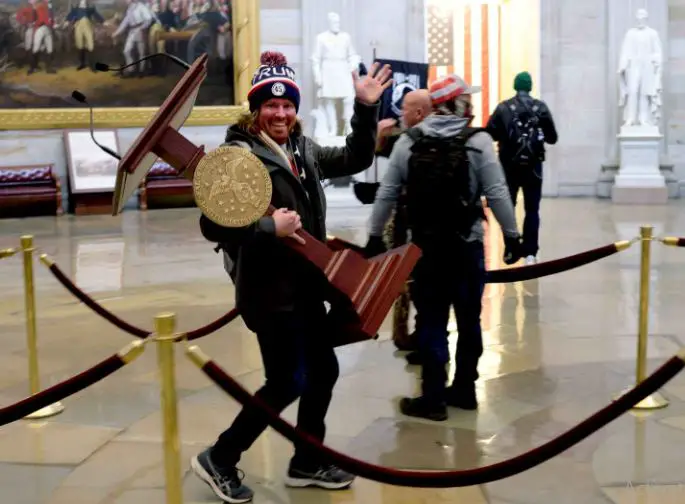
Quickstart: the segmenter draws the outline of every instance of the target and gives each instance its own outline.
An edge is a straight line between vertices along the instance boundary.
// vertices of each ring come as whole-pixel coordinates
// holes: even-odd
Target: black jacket
[[[534,102],[539,106],[538,114],[540,121],[540,126],[545,137],[545,143],[552,145],[558,141],[558,136],[552,115],[548,107],[543,101],[534,99],[525,93],[519,93],[518,95],[502,102],[498,105],[489,120],[486,127],[487,131],[498,144],[499,150],[499,158],[502,165],[505,169],[511,165],[511,160],[517,147],[510,142],[510,132],[512,128],[513,114],[510,108],[512,104],[517,105],[520,111],[523,105],[516,104],[517,99],[523,101],[531,108]]]
[[[259,322],[275,312],[291,310],[298,304],[309,301],[322,301],[326,299],[326,285],[323,275],[309,262],[291,249],[275,236],[273,217],[262,217],[254,224],[241,228],[224,228],[202,215],[200,219],[201,230],[205,238],[220,245],[228,255],[233,266],[230,272],[236,287],[236,303],[247,326],[254,331],[258,330]],[[291,137],[291,142],[301,154],[305,178],[299,181],[282,159],[263,144],[258,137],[248,133],[243,122],[229,127],[226,138],[226,145],[247,146],[267,166],[273,186],[272,205],[277,208],[285,207],[296,211],[301,216],[303,228],[317,239],[326,241],[326,198],[320,180],[356,174],[366,169],[373,163],[378,121],[378,105],[370,106],[355,102],[351,123],[352,133],[346,138],[346,147],[322,147],[312,139],[303,135],[299,123]]]

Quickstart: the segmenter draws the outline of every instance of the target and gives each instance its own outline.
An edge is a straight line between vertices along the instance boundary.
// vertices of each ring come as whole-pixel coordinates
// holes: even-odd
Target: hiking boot
[[[246,503],[252,501],[253,495],[253,491],[248,487],[242,484],[244,474],[235,467],[226,468],[218,467],[212,463],[210,455],[210,450],[209,448],[191,459],[191,468],[196,475],[202,480],[209,485],[217,497],[226,503],[233,504],[237,504]]]
[[[475,389],[475,385],[470,385],[468,386],[453,386],[447,389],[446,394],[446,402],[448,406],[454,407],[465,410],[476,410],[478,406],[477,398]]]
[[[444,403],[431,403],[427,401],[422,397],[418,397],[416,398],[403,398],[400,402],[399,407],[402,414],[409,416],[427,419],[434,421],[444,421],[448,418],[446,406]]]
[[[355,476],[333,465],[327,465],[311,467],[297,466],[291,462],[285,480],[285,485],[292,488],[317,487],[330,490],[339,490],[348,488],[354,480]]]

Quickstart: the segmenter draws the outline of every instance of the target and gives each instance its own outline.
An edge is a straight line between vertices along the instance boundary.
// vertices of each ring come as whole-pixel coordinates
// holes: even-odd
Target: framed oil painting
[[[68,169],[69,186],[71,194],[110,192],[114,190],[118,165],[118,160],[102,150],[92,141],[89,130],[72,131],[64,132]],[[119,151],[118,139],[116,130],[96,130],[93,134],[99,143],[118,153]]]
[[[167,53],[189,64],[205,52],[209,55],[208,72],[197,99],[196,106],[187,124],[226,124],[242,110],[235,106],[234,36],[232,21],[236,4],[242,9],[245,2],[259,3],[254,0],[0,0],[0,128],[5,129],[79,128],[88,126],[89,111],[70,97],[73,90],[80,90],[94,108],[95,127],[145,126],[185,71],[183,66],[164,56],[158,56],[133,64],[138,60],[157,53]],[[94,68],[97,61],[105,64],[115,71],[101,71]],[[254,34],[248,36],[237,36],[238,43],[250,44]],[[258,19],[253,19],[249,31],[258,30]],[[244,49],[241,54],[252,54]]]

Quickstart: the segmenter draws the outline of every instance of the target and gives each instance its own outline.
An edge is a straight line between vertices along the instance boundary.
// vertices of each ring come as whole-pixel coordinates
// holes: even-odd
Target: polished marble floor
[[[389,323],[379,340],[339,349],[342,373],[328,418],[330,445],[362,459],[391,467],[433,470],[470,468],[504,460],[549,440],[608,403],[614,394],[632,384],[635,364],[640,250],[636,247],[576,270],[539,280],[487,287],[482,317],[486,349],[481,362],[478,392],[482,407],[478,413],[452,410],[448,421],[440,424],[403,417],[397,410],[398,397],[417,391],[417,369],[406,365],[389,338]],[[668,384],[661,393],[671,401],[667,408],[645,415],[626,415],[560,456],[520,475],[476,487],[432,490],[393,487],[359,479],[350,491],[286,490],[281,481],[291,450],[289,443],[269,429],[240,463],[261,504],[404,503],[532,504],[685,503],[685,373]],[[0,428],[0,495],[2,504],[161,504],[165,502],[158,381],[154,347],[138,360],[100,383],[64,401],[64,413],[44,421],[23,421]],[[71,278],[106,307],[134,324],[151,328],[155,313],[175,311],[180,330],[197,327],[227,311],[233,304],[233,290],[223,271],[221,260],[198,232],[198,210],[184,209],[108,216],[45,218],[0,221],[0,248],[16,246],[21,233],[33,234],[40,252],[50,254]],[[70,297],[43,266],[36,262],[39,355],[42,387],[59,382],[112,354],[132,340]],[[545,199],[542,206],[541,260],[553,259],[638,235],[640,224],[654,225],[656,235],[685,235],[685,202],[676,201],[664,207],[612,206],[609,202],[584,199]],[[209,489],[188,472],[188,458],[212,441],[238,411],[236,402],[219,392],[177,349],[177,377],[186,504],[217,503]],[[685,303],[685,251],[653,243],[648,368],[653,369],[685,345],[682,314]],[[5,405],[20,399],[29,391],[20,256],[0,261],[0,342],[0,403]],[[238,321],[198,342],[201,347],[252,391],[262,383],[261,361],[253,335]],[[368,210],[341,200],[329,211],[330,232],[363,243]],[[488,267],[498,268],[502,250],[496,225],[488,233]],[[295,405],[284,416],[294,421]]]

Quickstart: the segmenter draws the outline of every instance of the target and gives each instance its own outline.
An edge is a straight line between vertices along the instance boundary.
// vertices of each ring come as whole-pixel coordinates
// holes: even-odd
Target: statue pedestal
[[[661,173],[659,159],[661,135],[656,126],[623,126],[618,136],[620,153],[620,164],[619,171],[615,178],[612,194],[612,201],[619,204],[665,204],[668,199],[668,190],[664,177]]]

